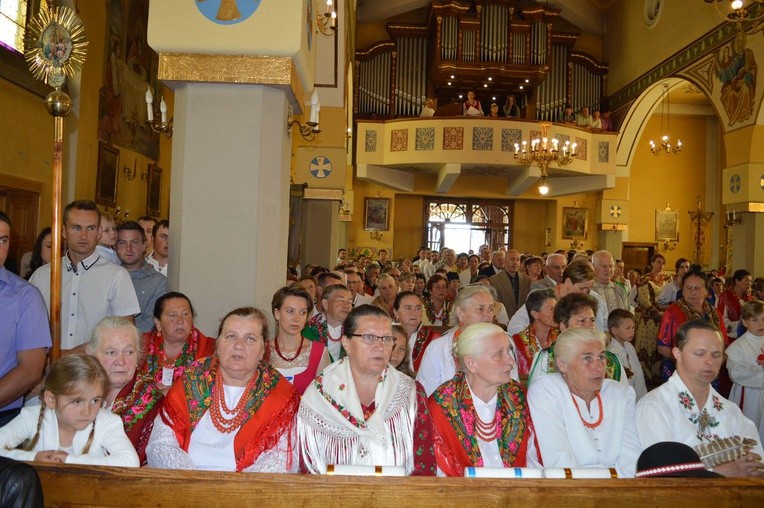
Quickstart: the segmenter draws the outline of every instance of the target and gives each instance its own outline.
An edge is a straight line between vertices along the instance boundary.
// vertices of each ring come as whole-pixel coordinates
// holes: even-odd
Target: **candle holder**
[[[303,138],[307,141],[313,141],[321,131],[317,122],[313,121],[309,121],[304,124],[294,119],[294,111],[290,103],[288,106],[287,121],[287,134],[291,139],[291,129],[294,125],[298,125],[298,131]]]
[[[163,133],[168,139],[172,137],[173,131],[173,122],[174,118],[167,119],[167,106],[163,98],[161,98],[160,105],[161,122],[154,120],[154,112],[153,95],[150,86],[146,92],[147,114],[147,122],[153,132],[162,134]]]

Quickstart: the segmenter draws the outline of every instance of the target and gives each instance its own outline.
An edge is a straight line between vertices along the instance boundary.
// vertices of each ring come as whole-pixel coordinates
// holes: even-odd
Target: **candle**
[[[519,150],[519,145],[520,144],[516,143],[514,145],[515,150],[515,154],[518,154]]]
[[[310,123],[318,124],[318,114],[316,109],[318,105],[318,96],[317,91],[315,88],[311,97],[311,102]]]
[[[320,107],[320,103],[318,103],[316,104],[315,113],[315,120],[316,124],[319,124]],[[318,128],[318,125],[315,127]]]
[[[153,122],[154,118],[153,111],[153,95],[149,86],[146,93],[145,98],[147,105],[147,116],[149,122]]]
[[[167,124],[167,106],[163,98],[162,99],[160,103],[160,108],[162,124],[165,125]]]

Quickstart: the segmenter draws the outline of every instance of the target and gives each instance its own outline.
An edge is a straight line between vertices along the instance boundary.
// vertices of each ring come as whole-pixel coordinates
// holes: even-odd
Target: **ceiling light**
[[[486,88],[488,87],[488,84],[485,84],[483,85],[485,89]]]
[[[488,77],[488,81],[492,81],[492,77]]]
[[[520,90],[524,89],[524,87],[525,86],[521,85],[519,87]]]
[[[525,83],[529,83],[529,79],[525,79]]]
[[[455,79],[455,76],[453,75],[450,76],[451,79]]]
[[[743,1],[741,0],[733,0],[731,3],[731,8],[734,10],[738,10],[742,8],[743,6]]]
[[[448,81],[450,82],[447,82],[447,85],[450,86],[452,85],[452,82]]]
[[[459,99],[462,99],[463,97],[463,95],[461,94],[458,95]]]
[[[541,178],[541,181],[538,187],[538,191],[540,195],[544,196],[548,194],[549,190],[550,190],[548,185],[546,176],[545,176]]]

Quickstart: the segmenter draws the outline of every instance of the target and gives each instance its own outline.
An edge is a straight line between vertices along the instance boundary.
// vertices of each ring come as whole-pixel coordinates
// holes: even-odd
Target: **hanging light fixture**
[[[332,36],[336,33],[337,14],[333,0],[326,0],[326,7],[324,13],[317,13],[316,15],[317,31],[326,36]]]
[[[659,144],[656,144],[652,139],[649,141],[651,153],[657,156],[663,154],[669,155],[672,154],[678,154],[682,149],[682,142],[678,138],[675,145],[672,145],[670,134],[670,102],[668,93],[669,87],[668,83],[663,85],[661,112],[661,130],[662,136]]]
[[[540,122],[541,136],[529,141],[522,141],[522,145],[515,143],[514,159],[522,165],[528,167],[535,163],[541,170],[541,178],[538,190],[541,195],[547,195],[550,189],[547,182],[549,165],[553,163],[560,167],[566,166],[573,161],[576,155],[577,144],[566,141],[561,147],[558,138],[549,139],[548,134],[552,123],[546,122]]]
[[[721,18],[738,24],[738,28],[745,33],[753,34],[760,30],[761,23],[764,18],[764,5],[758,0],[749,1],[739,0],[705,0],[706,3],[713,4]],[[722,3],[728,4],[730,12],[722,12],[718,5]]]

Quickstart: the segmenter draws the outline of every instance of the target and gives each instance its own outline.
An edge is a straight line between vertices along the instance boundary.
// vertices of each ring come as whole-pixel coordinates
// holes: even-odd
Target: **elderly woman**
[[[720,311],[712,307],[706,299],[707,295],[706,278],[701,271],[690,271],[685,274],[682,281],[682,295],[680,299],[671,304],[663,315],[658,334],[658,351],[664,358],[661,365],[661,378],[666,382],[674,372],[674,360],[673,349],[675,345],[675,336],[680,326],[687,321],[698,320],[708,321],[721,333],[725,344],[729,342],[723,322]],[[729,384],[726,388],[728,395],[730,386]]]
[[[521,378],[527,378],[535,355],[538,351],[548,348],[556,340],[558,333],[557,324],[554,318],[554,314],[557,298],[553,288],[533,291],[528,295],[525,305],[530,323],[523,331],[512,336],[517,354],[517,360],[518,372]]]
[[[325,473],[329,465],[402,466],[407,475],[432,475],[436,471],[431,433],[432,425],[423,390],[414,380],[389,365],[394,341],[391,319],[381,308],[362,304],[350,313],[344,323],[343,346],[348,355],[326,368],[307,389],[300,404],[298,419],[298,439],[303,462],[310,473]]]
[[[575,327],[561,332],[555,344],[557,372],[542,377],[528,388],[528,400],[544,467],[583,468],[616,468],[619,477],[634,477],[637,458],[641,451],[634,422],[635,392],[628,386],[605,378],[605,343],[603,334],[595,330]]]
[[[371,304],[379,307],[386,311],[391,317],[393,314],[394,304],[396,296],[398,292],[398,283],[390,274],[386,273],[380,275],[377,286],[380,295],[374,299]]]
[[[648,388],[660,384],[660,355],[656,348],[656,340],[662,317],[662,311],[657,300],[663,287],[668,282],[661,272],[665,264],[665,258],[660,254],[655,254],[651,260],[650,271],[642,276],[636,288],[635,301],[636,305],[635,314],[637,318],[636,333],[634,345],[639,357]]]
[[[146,446],[153,427],[154,421],[164,396],[154,384],[137,374],[138,361],[142,353],[142,340],[139,330],[125,317],[110,316],[101,320],[94,329],[91,340],[86,347],[86,352],[97,359],[107,373],[111,388],[104,400],[104,408],[109,409],[122,419],[125,432],[138,453],[142,465],[146,463]]]
[[[290,286],[279,289],[273,296],[271,308],[277,324],[277,335],[273,340],[267,342],[266,359],[292,384],[298,393],[302,394],[319,372],[330,363],[329,354],[325,345],[320,342],[307,340],[302,333],[313,306],[312,298],[308,291],[296,286]]]
[[[718,376],[724,357],[724,343],[719,329],[708,321],[694,320],[685,323],[678,329],[675,338],[675,346],[672,350],[676,363],[676,369],[668,381],[641,399],[636,411],[636,427],[642,446],[647,447],[657,442],[670,441],[680,442],[693,447],[720,439],[736,436],[750,439],[754,444],[751,451],[739,458],[717,465],[713,471],[728,476],[764,476],[764,468],[761,459],[764,454],[755,424],[744,415],[738,406],[725,398],[712,387],[711,382]],[[685,277],[685,281],[692,278],[690,273]]]
[[[422,320],[425,325],[444,326],[448,326],[450,322],[451,302],[447,300],[448,292],[448,280],[444,275],[438,274],[434,274],[429,279],[426,286],[429,296],[424,299],[423,318]]]
[[[495,300],[489,289],[480,285],[463,288],[458,294],[454,304],[457,325],[449,330],[440,337],[432,340],[424,353],[417,374],[417,380],[423,385],[429,397],[440,385],[454,376],[456,372],[456,366],[453,355],[453,346],[459,337],[463,329],[475,323],[492,323],[494,316],[494,304]],[[513,379],[518,379],[515,366],[513,366]]]
[[[259,472],[296,472],[298,468],[297,451],[293,445],[295,436],[295,418],[299,403],[299,396],[290,383],[263,359],[268,322],[261,311],[252,307],[242,307],[230,312],[221,320],[215,354],[192,364],[171,388],[154,426],[147,449],[149,466],[161,468]]]
[[[422,300],[420,295],[412,291],[403,291],[396,296],[394,306],[393,316],[404,330],[408,338],[407,343],[407,357],[409,370],[415,373],[418,371],[422,358],[424,352],[431,341],[441,335],[430,327],[422,326]]]
[[[433,421],[436,456],[439,471],[448,476],[463,476],[465,467],[539,467],[534,445],[533,428],[523,389],[519,383],[511,379],[514,356],[509,337],[500,327],[489,323],[476,323],[464,329],[454,347],[454,353],[459,362],[459,370],[453,378],[440,386],[429,398],[429,406]]]
[[[195,327],[193,321],[195,313],[188,297],[178,292],[169,292],[158,299],[154,308],[154,318],[156,329],[143,335],[146,346],[146,357],[140,369],[141,375],[153,380],[165,395],[173,383],[193,361],[211,355],[215,348],[214,339],[208,338]]]

